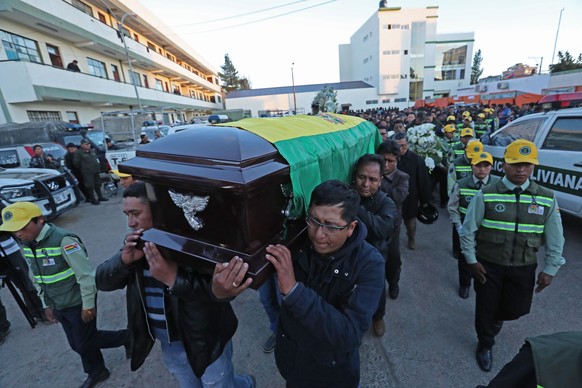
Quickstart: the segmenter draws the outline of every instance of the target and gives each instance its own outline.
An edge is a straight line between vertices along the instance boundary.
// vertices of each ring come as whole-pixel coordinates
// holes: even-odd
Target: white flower
[[[431,171],[435,168],[435,164],[434,160],[430,157],[426,156],[428,157],[425,157],[425,163],[430,172]]]

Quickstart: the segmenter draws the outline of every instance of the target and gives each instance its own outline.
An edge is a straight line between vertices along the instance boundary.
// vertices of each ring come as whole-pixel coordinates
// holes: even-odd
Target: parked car
[[[64,166],[64,157],[67,151],[63,146],[57,143],[49,142],[44,142],[42,143],[33,143],[18,145],[0,146],[0,167],[4,168],[25,167],[29,167],[31,158],[35,155],[32,147],[36,144],[42,145],[45,154],[50,155]]]
[[[516,139],[525,139],[533,142],[537,145],[539,152],[539,164],[534,170],[532,178],[542,185],[555,191],[556,196],[561,211],[577,216],[582,218],[582,108],[572,108],[527,115],[509,123],[495,132],[490,136],[485,136],[482,140],[485,146],[485,150],[493,155],[494,160],[493,173],[497,175],[503,175],[502,165],[504,150],[506,146]]]
[[[69,172],[62,172],[51,169],[21,168],[14,168],[8,169],[0,168],[0,209],[16,202],[33,202],[39,206],[43,214],[47,219],[51,219],[55,218],[62,213],[74,207],[78,204],[80,199],[77,194],[76,181]]]

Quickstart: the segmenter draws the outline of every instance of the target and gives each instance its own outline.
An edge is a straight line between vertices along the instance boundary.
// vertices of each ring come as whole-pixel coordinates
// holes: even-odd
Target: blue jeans
[[[278,279],[275,273],[267,279],[259,289],[259,297],[264,309],[268,316],[270,324],[270,330],[274,333],[276,332],[278,324],[282,299],[278,286]]]
[[[181,388],[254,388],[250,375],[235,375],[232,361],[233,349],[232,340],[227,343],[221,356],[209,365],[201,378],[196,377],[192,370],[187,358],[185,350],[181,341],[177,341],[169,343],[166,330],[161,330],[155,329],[155,337],[160,340],[162,348],[162,356],[165,366],[178,381]]]

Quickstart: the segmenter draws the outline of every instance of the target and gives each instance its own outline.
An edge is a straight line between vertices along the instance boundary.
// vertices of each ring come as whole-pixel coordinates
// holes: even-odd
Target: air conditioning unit
[[[475,90],[475,92],[486,92],[487,90],[487,85],[483,85],[479,84],[481,85],[476,85]]]
[[[500,89],[508,89],[509,85],[508,82],[498,82],[497,84],[497,88]]]

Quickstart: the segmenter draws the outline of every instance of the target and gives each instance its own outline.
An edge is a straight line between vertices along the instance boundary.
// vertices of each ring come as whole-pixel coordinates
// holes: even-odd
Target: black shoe
[[[126,359],[131,359],[131,344],[129,338],[128,338],[124,344],[123,347],[124,345]]]
[[[462,299],[466,299],[469,298],[469,287],[466,287],[463,286],[459,287],[459,295]]]
[[[108,368],[103,368],[101,371],[92,375],[89,375],[83,384],[80,388],[90,388],[94,387],[101,382],[102,382],[109,378],[110,374],[110,372],[106,369]]]
[[[476,351],[476,359],[479,366],[482,370],[487,372],[491,370],[492,364],[492,350],[491,348],[487,348],[479,344]]]
[[[389,286],[389,297],[394,300],[398,298],[399,294],[399,286],[397,285],[392,285],[394,286]]]
[[[109,199],[105,197],[100,197],[98,200],[102,202],[109,201]]]
[[[265,353],[269,353],[273,352],[276,346],[276,335],[277,334],[273,333],[271,335],[266,341],[263,346],[263,349]]]

